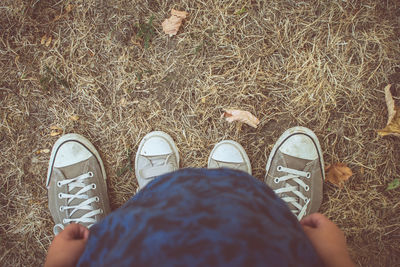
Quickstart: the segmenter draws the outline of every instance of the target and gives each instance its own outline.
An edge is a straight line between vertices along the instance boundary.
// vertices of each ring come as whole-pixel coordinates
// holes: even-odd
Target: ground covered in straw
[[[159,130],[167,132],[174,138],[182,156],[181,167],[204,167],[209,153],[216,142],[228,138],[240,142],[248,152],[253,168],[253,175],[263,180],[266,161],[274,142],[286,128],[298,125],[312,128],[320,139],[326,163],[345,162],[355,173],[342,189],[325,183],[322,212],[339,225],[346,235],[353,259],[361,266],[394,266],[400,262],[400,190],[385,191],[387,184],[400,175],[400,139],[395,137],[378,138],[376,130],[385,127],[387,114],[383,89],[390,82],[396,103],[400,102],[400,49],[399,32],[400,4],[396,0],[374,1],[329,0],[299,1],[284,0],[266,1],[261,0],[159,1],[97,0],[79,1],[3,0],[0,4],[0,236],[0,266],[37,266],[43,263],[52,235],[53,222],[47,207],[47,193],[45,181],[50,148],[59,136],[51,136],[51,126],[57,126],[65,133],[80,133],[92,141],[101,153],[108,175],[108,185],[112,208],[116,209],[131,197],[137,186],[132,168],[132,160],[141,139],[148,131]],[[244,125],[227,123],[219,118],[223,108],[238,108],[250,111],[262,121],[257,129]],[[170,15],[171,8],[188,11],[189,15],[177,36],[171,38],[162,33],[161,22]]]

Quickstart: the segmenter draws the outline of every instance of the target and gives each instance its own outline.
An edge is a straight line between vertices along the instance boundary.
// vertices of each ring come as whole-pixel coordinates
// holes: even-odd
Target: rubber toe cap
[[[213,154],[211,158],[217,161],[225,162],[240,163],[244,162],[244,161],[243,157],[238,149],[233,145],[229,143],[222,143],[215,149]]]
[[[170,154],[173,152],[170,146],[166,140],[164,138],[160,137],[154,136],[145,141],[142,148],[141,155],[146,156],[150,156],[165,155]]]
[[[84,146],[78,142],[72,141],[68,141],[60,146],[57,152],[54,162],[54,166],[58,168],[60,168],[68,166],[84,161],[88,159],[92,156],[92,153]]]
[[[284,154],[298,158],[309,160],[314,160],[318,158],[318,155],[317,148],[312,139],[308,136],[304,134],[295,134],[286,139],[279,149]]]

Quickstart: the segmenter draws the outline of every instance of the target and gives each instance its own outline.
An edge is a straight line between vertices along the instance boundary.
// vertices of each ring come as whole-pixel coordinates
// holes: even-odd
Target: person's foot
[[[139,145],[135,160],[135,172],[139,185],[139,190],[140,190],[156,177],[179,169],[179,152],[172,138],[168,134],[161,131],[152,131],[144,137]]]
[[[98,152],[90,142],[83,136],[76,134],[68,134],[59,138],[54,145],[51,153],[47,177],[46,186],[48,188],[49,208],[55,224],[53,229],[54,234],[58,234],[68,223],[78,223],[90,227],[110,213],[109,199],[107,194],[106,175],[104,166]]]
[[[272,150],[267,163],[265,180],[268,186],[273,189],[278,196],[286,202],[294,215],[300,220],[306,215],[318,211],[322,201],[322,188],[325,177],[322,153],[317,136],[310,130],[304,127],[294,127],[284,132],[275,144]]]
[[[208,168],[226,168],[237,169],[248,173],[251,175],[252,173],[250,161],[243,147],[238,143],[234,141],[230,140],[223,140],[215,145],[213,149],[210,154],[208,161]]]

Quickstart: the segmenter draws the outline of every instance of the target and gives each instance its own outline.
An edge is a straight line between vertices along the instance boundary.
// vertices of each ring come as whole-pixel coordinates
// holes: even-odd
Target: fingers
[[[329,219],[320,213],[313,213],[303,218],[300,222],[301,225],[303,226],[307,226],[313,228],[318,228],[319,226],[327,221],[329,221]]]
[[[345,237],[343,233],[335,224],[322,214],[318,213],[314,213],[306,217],[300,221],[304,232],[311,242],[315,249],[318,254],[325,264],[327,266],[354,266],[348,253],[347,248]]]
[[[308,237],[311,238],[313,234],[313,233],[315,230],[316,229],[305,225],[302,225],[303,230]]]
[[[80,236],[85,240],[87,240],[89,236],[90,231],[88,230],[89,229],[83,226],[79,227],[81,228],[80,231]]]
[[[81,255],[83,252],[85,248],[87,243],[87,239],[79,239],[71,241],[71,246],[75,247],[74,248],[73,250],[76,255]]]
[[[79,224],[72,223],[65,227],[65,229],[58,235],[62,238],[68,240],[75,240],[80,239],[87,240],[89,236],[89,230],[85,227]]]

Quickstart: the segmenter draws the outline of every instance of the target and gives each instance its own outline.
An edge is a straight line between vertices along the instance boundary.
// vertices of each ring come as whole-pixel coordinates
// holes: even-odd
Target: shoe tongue
[[[297,170],[302,171],[306,168],[306,164],[310,162],[310,160],[303,159],[292,156],[282,153],[284,159],[287,165],[285,167]]]

